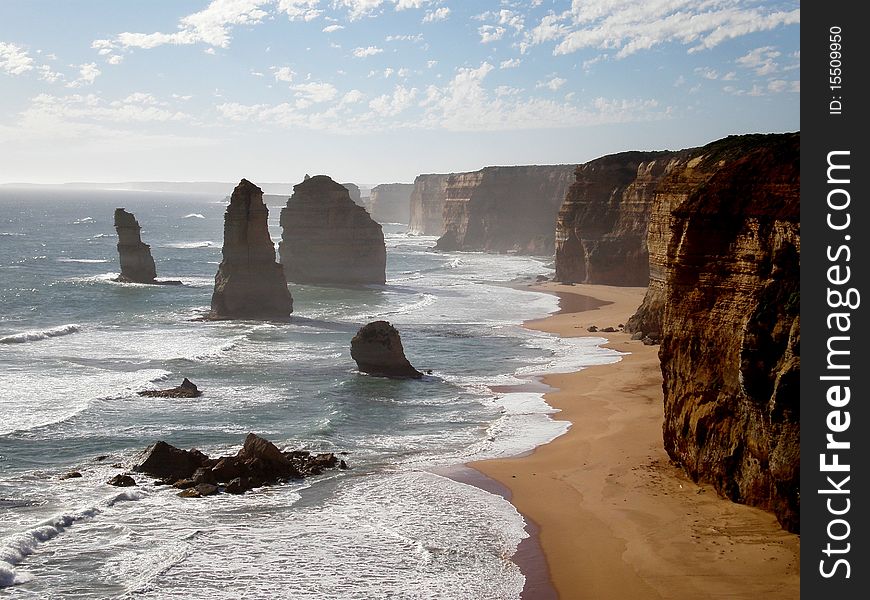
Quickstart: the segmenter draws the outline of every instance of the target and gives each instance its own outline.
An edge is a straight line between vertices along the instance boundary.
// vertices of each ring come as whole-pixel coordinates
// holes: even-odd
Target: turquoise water
[[[550,272],[550,262],[539,258],[432,252],[434,238],[407,235],[402,225],[384,225],[388,255],[387,285],[353,289],[292,285],[294,315],[291,324],[194,321],[207,311],[220,252],[225,199],[220,196],[131,192],[4,190],[0,192],[0,581],[11,598],[185,597],[390,598],[518,598],[524,577],[509,559],[524,534],[522,517],[502,498],[432,473],[431,469],[479,458],[517,454],[562,433],[567,425],[549,419],[550,410],[536,393],[492,394],[489,385],[516,383],[529,374],[617,360],[588,340],[562,340],[520,329],[519,322],[556,310],[555,297],[509,288],[505,282]],[[135,461],[137,453],[158,439],[216,454],[236,451],[247,432],[255,432],[285,447],[347,452],[352,469],[234,497],[183,500],[139,477],[139,487],[120,492],[104,482]],[[383,318],[399,327],[408,358],[419,368],[433,371],[421,381],[394,381],[360,375],[350,357],[349,341],[361,324]],[[118,267],[112,216],[115,206],[134,212],[152,249],[160,278],[183,280],[184,286],[149,286],[113,283]],[[135,391],[176,385],[185,376],[206,393],[195,401],[142,398]],[[279,240],[279,207],[271,206],[269,222],[273,240]],[[69,470],[81,470],[82,479],[59,480]]]

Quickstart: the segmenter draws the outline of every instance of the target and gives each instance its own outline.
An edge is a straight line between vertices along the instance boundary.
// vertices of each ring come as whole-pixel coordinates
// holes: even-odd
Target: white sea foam
[[[5,336],[0,338],[0,344],[18,344],[36,341],[73,334],[81,331],[81,326],[77,324],[68,324],[41,330],[31,330]]]
[[[110,495],[97,504],[89,507],[57,515],[41,523],[22,532],[10,535],[0,541],[0,587],[7,587],[32,580],[32,576],[26,573],[20,573],[14,568],[28,556],[34,553],[40,545],[61,535],[68,528],[78,522],[89,519],[120,502],[138,500],[146,496],[146,492],[139,490],[128,490],[123,492]]]
[[[82,263],[106,263],[110,261],[106,259],[94,259],[74,258],[60,257],[56,258],[57,262]]]
[[[27,234],[16,232],[0,232],[0,237],[22,237],[26,235]]]
[[[95,222],[95,221],[92,217],[88,216],[88,217],[81,218],[73,221],[73,224],[86,224]]]
[[[196,249],[210,247],[215,247],[215,242],[208,240],[204,241],[180,242],[164,244],[163,247],[169,248],[182,249]]]
[[[199,213],[191,213],[186,215],[182,218],[187,219],[193,218],[200,219],[205,219],[205,216]]]

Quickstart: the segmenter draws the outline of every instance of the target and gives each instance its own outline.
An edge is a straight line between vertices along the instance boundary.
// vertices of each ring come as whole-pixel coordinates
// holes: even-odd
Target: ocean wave
[[[69,527],[80,521],[92,518],[106,509],[115,506],[118,502],[139,500],[146,496],[145,492],[138,490],[127,490],[107,497],[96,505],[87,508],[58,515],[49,519],[34,527],[23,532],[9,536],[0,542],[0,588],[20,584],[32,580],[32,576],[26,573],[18,573],[14,567],[19,564],[28,556],[34,553],[41,544],[57,537]]]
[[[91,240],[92,239],[99,239],[108,237],[112,237],[112,234],[102,233],[92,236]]]
[[[106,263],[110,261],[106,259],[95,259],[73,258],[61,257],[56,259],[58,263],[59,262],[80,263]]]
[[[215,243],[212,241],[198,241],[194,242],[185,242],[169,243],[162,246],[168,248],[181,249],[194,249],[210,247],[214,247]]]
[[[201,219],[205,219],[205,216],[199,213],[192,213],[188,214],[181,218],[187,219],[194,218]]]
[[[54,337],[63,336],[79,332],[82,326],[75,324],[68,324],[52,328],[41,330],[32,330],[10,335],[4,337],[0,337],[0,344],[16,344],[42,340]]]
[[[0,232],[0,237],[22,237],[26,235],[27,234],[16,232]]]
[[[95,221],[96,220],[89,216],[79,219],[78,219],[72,222],[72,224],[85,224],[94,223]]]

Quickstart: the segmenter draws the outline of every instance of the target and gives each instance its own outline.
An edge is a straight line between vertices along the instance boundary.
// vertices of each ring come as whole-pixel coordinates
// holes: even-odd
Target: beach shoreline
[[[799,536],[783,531],[772,514],[720,498],[711,486],[695,484],[670,462],[662,446],[662,381],[657,346],[647,346],[623,332],[589,333],[588,327],[620,329],[641,302],[645,289],[580,284],[569,285],[546,282],[521,288],[558,295],[561,310],[542,319],[527,321],[524,327],[565,337],[606,335],[607,347],[624,354],[618,363],[593,366],[574,373],[544,375],[540,381],[551,388],[543,398],[558,411],[552,418],[572,423],[567,433],[518,457],[470,462],[466,465],[505,487],[510,493],[503,494],[532,525],[538,539],[553,587],[561,598],[621,599],[626,598],[753,598],[760,594],[775,598],[799,598]],[[538,595],[527,586],[522,599],[533,600],[552,596]],[[524,573],[529,570],[528,557],[514,556]]]

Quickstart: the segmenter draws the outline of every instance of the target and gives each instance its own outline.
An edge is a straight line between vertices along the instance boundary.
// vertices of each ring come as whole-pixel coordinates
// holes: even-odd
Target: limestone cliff
[[[128,212],[123,208],[117,208],[114,213],[114,223],[118,236],[117,249],[119,253],[121,272],[116,281],[128,283],[142,283],[151,284],[156,283],[156,267],[150,250],[150,246],[142,242],[140,233],[141,228],[133,214]]]
[[[647,225],[656,187],[674,154],[670,152],[626,152],[603,157],[578,166],[574,173],[575,178],[560,208],[556,222],[555,259],[556,277],[558,281],[624,286],[646,286],[649,279],[649,260],[647,248]]]
[[[276,261],[275,248],[268,230],[268,210],[263,201],[262,189],[243,178],[233,191],[225,214],[223,256],[216,275],[210,317],[216,319],[286,319],[291,315],[293,303],[282,268]]]
[[[377,185],[371,189],[369,200],[369,211],[373,219],[380,223],[395,223],[408,224],[410,215],[410,197],[414,188],[413,184],[392,183]]]
[[[517,252],[527,254],[552,254],[554,250],[554,227],[559,208],[573,179],[574,165],[541,166],[488,167],[476,172],[456,174],[449,176],[443,215],[445,232],[437,242],[436,248],[442,250],[487,251],[494,252]]]
[[[364,206],[361,195],[361,190],[356,184],[352,183],[342,183],[341,185],[347,189],[349,193],[351,199],[356,205]]]
[[[440,236],[444,233],[444,221],[443,216],[447,190],[447,185],[450,174],[424,174],[416,177],[413,190],[410,199],[410,214],[409,231],[414,234]]]
[[[651,277],[647,297],[632,326],[661,335],[660,355],[664,384],[664,441],[667,452],[693,479],[711,482],[719,492],[732,500],[772,510],[786,530],[799,530],[799,381],[800,369],[799,284],[800,248],[799,202],[800,134],[730,136],[680,157],[658,187],[649,230]]]
[[[385,284],[386,252],[382,227],[371,218],[365,209],[353,202],[347,189],[327,176],[319,175],[308,179],[294,187],[294,192],[281,213],[282,238],[278,248],[287,281],[302,283],[371,284]]]

